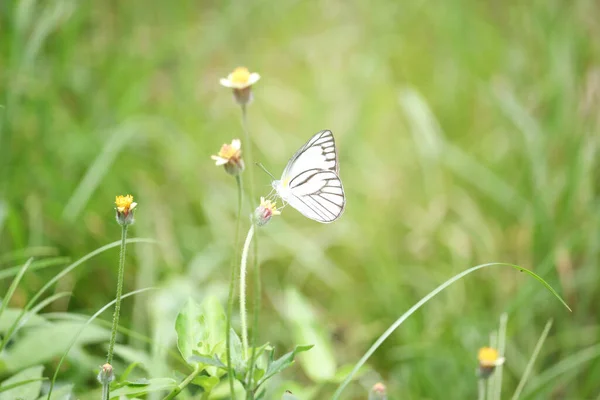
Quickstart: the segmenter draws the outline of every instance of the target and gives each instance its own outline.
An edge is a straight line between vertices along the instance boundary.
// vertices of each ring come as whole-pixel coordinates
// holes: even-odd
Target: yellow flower
[[[243,160],[241,156],[241,141],[238,139],[234,139],[231,144],[223,144],[220,150],[216,156],[214,155],[210,157],[215,161],[215,165],[219,166],[224,165],[226,172],[232,175],[237,175],[244,170],[244,164]]]
[[[134,223],[133,215],[133,211],[137,205],[133,200],[133,195],[128,195],[124,196],[116,196],[115,204],[117,213],[116,216],[117,221],[122,225],[128,225]]]
[[[505,361],[504,357],[500,357],[498,352],[496,349],[489,347],[484,347],[479,349],[478,356],[479,367],[479,371],[480,377],[485,378],[489,377],[493,372],[496,367],[502,365]]]
[[[260,79],[260,75],[254,72],[252,73],[245,67],[238,67],[231,73],[225,78],[221,78],[220,82],[223,86],[234,89],[244,89],[249,87],[256,83]]]
[[[259,207],[257,207],[254,213],[253,218],[254,222],[259,226],[262,226],[269,222],[272,216],[279,215],[282,213],[278,210],[277,211],[276,203],[262,197],[261,196],[261,201]]]

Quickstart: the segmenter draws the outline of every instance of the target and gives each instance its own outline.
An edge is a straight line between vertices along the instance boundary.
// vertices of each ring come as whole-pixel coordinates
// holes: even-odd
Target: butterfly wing
[[[282,175],[282,180],[293,178],[301,173],[310,169],[328,170],[339,174],[339,169],[337,157],[337,152],[333,135],[331,131],[327,130],[323,130],[314,135],[310,140],[295,153],[289,161]]]
[[[293,177],[289,182],[287,194],[287,202],[306,217],[322,223],[329,223],[339,218],[343,212],[345,207],[345,196],[342,183],[336,172],[329,170],[317,169],[313,168],[304,171]]]

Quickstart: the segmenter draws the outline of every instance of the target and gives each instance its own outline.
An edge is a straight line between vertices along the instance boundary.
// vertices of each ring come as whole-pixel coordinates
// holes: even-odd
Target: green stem
[[[105,383],[102,383],[102,400],[110,400],[110,390],[109,385],[111,385],[107,382],[103,382]]]
[[[249,400],[254,399],[254,393],[257,388],[253,388],[254,368],[256,360],[256,354],[258,333],[259,313],[261,305],[261,289],[260,272],[258,260],[258,243],[257,238],[255,238],[253,247],[254,255],[253,263],[254,273],[254,309],[253,316],[252,337],[251,344],[252,342],[248,383],[248,387],[252,389],[246,393]]]
[[[116,299],[111,336],[107,358],[107,363],[112,364],[114,349],[116,338],[117,330],[120,314],[121,299],[123,286],[125,258],[126,250],[126,241],[128,225],[124,224],[122,227],[122,234],[120,251],[120,255],[117,288]]]
[[[232,257],[231,268],[231,273],[229,289],[226,328],[226,349],[228,372],[228,378],[230,389],[230,394],[233,399],[234,396],[234,371],[231,359],[231,321],[233,313],[234,303],[234,298],[236,275],[237,268],[236,264],[238,257],[239,234],[241,222],[241,213],[243,193],[242,190],[242,182],[240,176],[236,175],[236,181],[238,193],[238,198],[237,217],[234,244],[234,257]]]
[[[163,400],[167,400],[175,398],[183,389],[189,385],[192,381],[203,369],[203,367],[202,369],[198,363],[194,369],[191,374],[187,377],[164,398]]]
[[[247,170],[248,178],[249,182],[248,187],[250,206],[252,209],[252,201],[255,201],[254,194],[254,180],[253,173],[254,163],[253,156],[252,145],[249,132],[247,120],[247,110],[246,105],[241,105],[242,113],[242,125],[245,137],[246,145],[244,150],[245,152],[245,156],[248,166]]]
[[[241,259],[240,270],[240,313],[241,319],[242,341],[242,350],[244,359],[247,360],[248,352],[248,331],[247,322],[246,299],[246,284],[247,262],[250,244],[254,233],[254,225],[252,225],[249,230],[245,240]]]
[[[485,395],[486,391],[485,384],[485,379],[480,378],[479,380],[478,378],[478,400],[485,400]]]

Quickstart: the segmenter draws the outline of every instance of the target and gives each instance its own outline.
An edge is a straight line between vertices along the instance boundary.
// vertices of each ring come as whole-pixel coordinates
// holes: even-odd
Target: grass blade
[[[536,360],[547,337],[553,322],[551,318],[547,323],[535,347],[531,357],[526,366],[525,370],[513,395],[511,400],[517,400],[520,396],[522,392]]]
[[[96,318],[102,313],[116,303],[116,299],[115,299],[105,305],[89,318],[87,320],[81,327],[77,333],[61,358],[58,363],[53,376],[47,396],[47,400],[50,400],[53,388],[59,372],[62,365],[72,347],[74,346],[78,338],[85,328]],[[128,293],[122,296],[122,299],[144,292],[155,289],[156,288],[145,288],[134,291]]]
[[[16,387],[22,386],[30,383],[40,381],[44,381],[48,379],[49,378],[43,377],[41,378],[37,378],[24,380],[19,382],[11,383],[13,384],[4,385],[0,386],[0,393],[7,391]]]
[[[517,265],[506,263],[488,263],[473,267],[456,275],[445,282],[424,297],[396,320],[376,341],[362,357],[340,385],[332,397],[332,400],[338,399],[344,389],[349,383],[353,377],[371,356],[392,333],[409,317],[421,307],[430,300],[446,288],[471,273],[484,268],[495,266],[508,266],[528,274],[544,285],[570,312],[570,308],[566,303],[550,285],[535,273]]]
[[[71,258],[67,257],[55,257],[53,258],[45,259],[33,261],[31,265],[27,270],[34,271],[69,262]],[[18,273],[21,267],[20,266],[16,266],[3,269],[0,273],[0,280],[6,278],[14,276]]]
[[[32,308],[37,301],[43,294],[47,290],[55,283],[77,267],[93,257],[107,250],[122,245],[120,240],[108,244],[97,249],[89,253],[76,261],[65,268],[46,283],[33,297],[26,305],[17,319],[14,327],[18,326],[18,321],[22,318],[24,314]],[[156,241],[152,239],[138,238],[127,239],[127,243],[156,243]],[[4,350],[6,344],[14,333],[14,331],[9,330],[0,346],[0,352]]]
[[[20,269],[17,275],[10,285],[8,290],[6,294],[2,300],[0,307],[0,317],[1,317],[8,305],[20,281],[31,264],[34,258],[30,258]],[[3,343],[8,340],[4,337]]]

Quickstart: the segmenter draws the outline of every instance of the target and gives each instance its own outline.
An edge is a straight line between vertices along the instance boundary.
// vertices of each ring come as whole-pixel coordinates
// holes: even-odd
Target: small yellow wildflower
[[[254,213],[253,218],[254,222],[259,226],[262,226],[269,222],[272,216],[282,214],[278,209],[277,211],[276,203],[262,197],[261,196],[261,201],[259,207],[257,207]]]
[[[214,155],[210,157],[215,161],[215,165],[219,166],[223,165],[228,173],[234,176],[238,175],[240,173],[244,170],[244,164],[243,160],[241,156],[241,141],[238,139],[234,139],[231,144],[223,144],[220,150],[216,156]]]
[[[255,72],[251,72],[245,67],[238,67],[225,78],[220,78],[220,84],[225,87],[233,89],[233,93],[236,101],[241,105],[244,106],[252,101],[252,94],[251,87],[260,79],[260,75]]]
[[[116,207],[116,218],[118,222],[122,225],[128,225],[134,223],[133,211],[137,205],[133,200],[133,196],[129,195],[123,196],[121,195],[116,197],[115,203]]]
[[[479,370],[479,374],[481,378],[488,378],[493,372],[496,367],[502,365],[505,360],[503,357],[500,357],[498,352],[496,349],[489,347],[484,347],[479,350],[478,354]]]
[[[257,73],[250,73],[247,67],[237,67],[234,71],[227,76],[227,78],[221,78],[220,83],[225,87],[235,89],[244,89],[249,87],[256,83],[260,79],[260,75]]]

